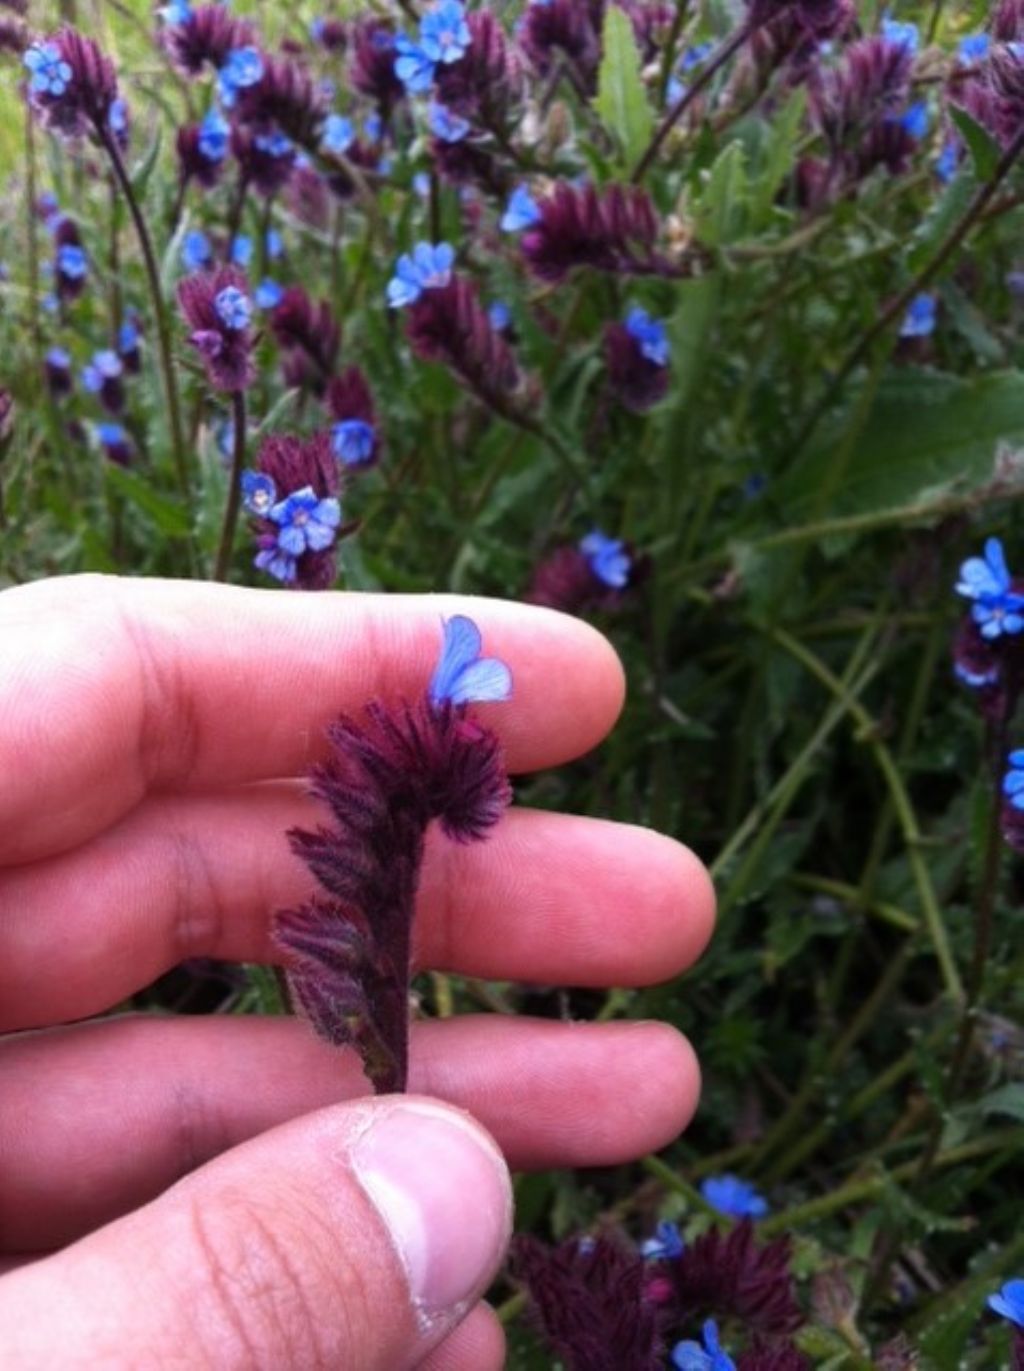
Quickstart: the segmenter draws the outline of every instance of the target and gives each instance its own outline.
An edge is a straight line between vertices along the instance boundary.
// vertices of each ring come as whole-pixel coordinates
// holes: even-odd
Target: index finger
[[[412,698],[426,689],[441,643],[441,617],[468,613],[481,628],[485,654],[505,659],[513,672],[513,698],[505,704],[480,707],[480,716],[504,738],[510,770],[525,771],[563,762],[594,747],[616,719],[623,697],[622,669],[608,641],[582,621],[535,606],[467,597],[285,592],[186,582],[83,576],[39,582],[0,594],[0,863],[26,862],[67,849],[107,827],[152,791],[212,788],[299,774],[325,753],[324,727],[340,712],[357,712],[369,698]]]

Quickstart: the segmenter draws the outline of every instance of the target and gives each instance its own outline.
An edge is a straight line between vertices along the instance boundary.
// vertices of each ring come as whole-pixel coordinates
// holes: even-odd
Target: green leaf
[[[153,172],[157,165],[162,143],[162,134],[159,126],[146,152],[135,164],[131,169],[129,178],[136,198],[141,201],[145,196],[146,189]]]
[[[603,29],[603,52],[598,74],[598,91],[594,103],[598,114],[621,148],[626,168],[632,167],[641,157],[650,140],[654,125],[654,117],[641,76],[641,61],[630,19],[618,6],[612,5],[606,10]]]
[[[880,512],[915,503],[952,486],[966,492],[993,480],[997,444],[1001,442],[1024,444],[1024,372],[1006,371],[965,379],[942,372],[906,370],[886,376],[856,437],[840,486],[827,509],[817,508],[837,451],[858,401],[854,392],[843,412],[824,428],[810,449],[779,482],[775,495],[793,523],[813,510],[816,517]]]
[[[942,191],[914,234],[907,258],[907,269],[910,274],[916,274],[930,262],[939,246],[951,229],[965,214],[977,187],[977,179],[966,166]]]
[[[733,141],[724,148],[711,167],[696,206],[696,235],[700,241],[711,246],[724,245],[739,238],[745,231],[750,191],[746,168],[746,154],[741,142]]]
[[[976,121],[965,110],[950,103],[948,109],[950,116],[968,147],[978,178],[983,181],[991,179],[1001,156],[1001,149],[986,129]]]
[[[773,208],[781,186],[790,172],[796,160],[798,141],[801,135],[806,104],[806,91],[798,87],[778,112],[774,113],[768,128],[769,134],[758,173],[752,185],[751,202],[751,215],[754,228],[760,227]]]
[[[187,511],[175,500],[155,490],[139,474],[110,463],[105,469],[107,486],[147,515],[161,532],[171,537],[183,537],[189,533],[189,517]]]
[[[999,1088],[979,1100],[975,1107],[977,1112],[984,1115],[996,1114],[1024,1122],[1024,1083],[1010,1083]]]

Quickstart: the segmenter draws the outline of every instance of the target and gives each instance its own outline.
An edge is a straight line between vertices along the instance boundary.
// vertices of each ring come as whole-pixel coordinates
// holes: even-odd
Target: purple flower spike
[[[179,284],[178,295],[180,306],[192,330],[189,340],[203,358],[208,381],[217,389],[229,392],[244,391],[251,383],[255,374],[251,354],[253,341],[248,325],[251,309],[246,279],[242,272],[231,266],[223,266],[215,270],[188,277]]]
[[[437,818],[448,837],[461,842],[480,840],[501,817],[511,797],[497,736],[466,718],[466,703],[425,694],[414,703],[368,704],[364,722],[342,717],[329,730],[334,757],[313,773],[313,793],[330,807],[335,826],[314,831],[294,830],[288,835],[294,852],[305,861],[323,890],[303,907],[276,914],[274,938],[285,955],[288,980],[295,1001],[319,1035],[335,1045],[355,1045],[377,1092],[404,1090],[407,1076],[411,931],[427,826]],[[458,621],[471,627],[468,635],[479,646],[479,633],[469,620]]]
[[[175,65],[188,77],[198,77],[206,67],[219,71],[227,62],[231,52],[251,46],[256,38],[250,23],[235,16],[225,4],[213,3],[188,11],[187,7],[182,13],[181,21],[167,25],[161,34],[162,41]]]
[[[528,265],[537,277],[549,283],[560,283],[576,266],[587,266],[600,271],[629,274],[672,274],[671,270],[655,251],[659,224],[650,196],[640,187],[609,184],[599,192],[590,184],[580,189],[562,181],[540,205],[540,218],[522,234],[521,248]]]
[[[26,86],[27,100],[51,130],[66,137],[79,137],[91,131],[101,142],[111,136],[110,123],[111,110],[118,98],[116,75],[113,63],[101,51],[95,42],[68,26],[54,35],[31,44],[23,59],[30,76]]]

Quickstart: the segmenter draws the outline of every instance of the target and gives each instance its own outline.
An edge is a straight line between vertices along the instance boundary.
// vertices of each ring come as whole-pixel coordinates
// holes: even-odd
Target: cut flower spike
[[[427,827],[436,818],[448,838],[461,842],[480,840],[499,819],[512,798],[498,737],[466,717],[469,703],[506,701],[512,693],[511,673],[503,662],[482,656],[479,628],[465,616],[445,620],[442,653],[426,693],[414,702],[368,704],[364,722],[342,716],[329,730],[334,756],[313,772],[313,793],[330,807],[335,826],[290,832],[291,848],[307,865],[323,890],[302,907],[277,913],[273,935],[285,958],[287,979],[294,1000],[319,1035],[335,1045],[355,1045],[368,1077],[378,1092],[400,1091],[406,1087],[408,1063],[408,1005],[412,924]]]

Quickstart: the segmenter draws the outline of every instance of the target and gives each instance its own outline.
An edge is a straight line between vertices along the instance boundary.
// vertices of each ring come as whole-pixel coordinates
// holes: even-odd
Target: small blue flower
[[[466,616],[456,615],[443,621],[443,642],[441,655],[428,688],[429,699],[435,704],[447,702],[456,705],[478,702],[496,702],[506,700],[511,696],[512,681],[509,669],[500,659],[481,657],[481,634],[475,623]]]
[[[128,106],[122,98],[116,98],[111,105],[108,117],[108,124],[111,131],[116,135],[124,135],[128,129]]]
[[[363,122],[363,130],[367,138],[371,142],[378,142],[382,136],[383,130],[383,121],[379,114],[373,113],[367,115]]]
[[[239,234],[233,239],[231,250],[231,262],[242,268],[248,267],[251,262],[253,253],[253,246],[251,238],[247,235]]]
[[[675,105],[686,93],[688,87],[674,75],[670,76],[666,89],[666,101],[669,107]]]
[[[506,232],[518,232],[539,222],[542,216],[540,208],[525,185],[520,184],[514,188],[504,213],[499,222],[500,228]]]
[[[30,92],[58,97],[65,93],[72,79],[73,74],[71,66],[62,59],[59,48],[53,42],[37,42],[30,45],[23,57],[23,64],[31,73],[29,84]]]
[[[456,143],[466,138],[470,131],[470,124],[468,120],[455,114],[442,104],[435,102],[430,105],[428,113],[428,124],[432,133],[443,142]]]
[[[114,422],[105,422],[96,424],[95,431],[101,444],[107,448],[116,448],[126,446],[129,441],[127,433],[123,426]]]
[[[245,470],[241,476],[242,506],[250,513],[258,517],[266,518],[277,500],[277,493],[275,483],[269,475],[252,470]]]
[[[429,174],[425,172],[418,172],[414,174],[412,181],[412,188],[417,194],[424,198],[429,197],[431,184]]]
[[[254,565],[259,569],[265,571],[279,581],[288,584],[295,581],[297,574],[296,559],[276,546],[267,549],[261,550],[254,559]]]
[[[373,425],[361,419],[348,419],[336,423],[332,429],[332,443],[335,454],[346,466],[357,467],[364,465],[372,459],[376,442],[376,433]]]
[[[958,56],[961,62],[968,64],[983,61],[988,54],[991,42],[990,36],[985,32],[963,36],[958,47]]]
[[[284,289],[278,282],[270,278],[265,278],[256,288],[254,294],[255,304],[262,310],[269,310],[275,308],[280,302],[284,294]]]
[[[684,1341],[677,1344],[672,1353],[671,1362],[676,1371],[736,1371],[735,1363],[720,1346],[716,1321],[708,1319],[703,1326],[703,1346],[695,1341]]]
[[[106,381],[119,378],[123,373],[124,367],[121,359],[116,352],[107,349],[95,353],[90,363],[83,368],[82,377],[83,388],[92,393],[99,393]]]
[[[86,276],[88,269],[88,255],[81,246],[74,244],[64,244],[57,249],[56,257],[57,267],[60,274],[70,280],[81,280]]]
[[[230,109],[235,103],[239,91],[257,84],[264,74],[264,63],[262,55],[257,48],[250,46],[230,50],[218,73],[218,91],[223,105]]]
[[[336,113],[331,113],[326,118],[321,139],[321,145],[326,151],[338,155],[343,155],[355,140],[355,129],[351,119]]]
[[[209,239],[203,231],[197,229],[187,232],[182,243],[181,254],[182,264],[187,272],[193,273],[199,270],[210,262],[212,258],[212,250]]]
[[[269,260],[276,260],[284,255],[284,242],[279,232],[272,228],[266,232],[264,242],[266,254]]]
[[[917,295],[911,300],[899,331],[899,336],[903,338],[916,338],[927,337],[934,332],[936,324],[936,300],[933,294],[922,293]]]
[[[982,672],[975,672],[956,661],[953,668],[955,676],[964,684],[973,689],[979,689],[986,686],[995,684],[999,678],[999,667],[994,667]]]
[[[239,331],[245,329],[251,321],[252,303],[247,294],[236,286],[227,286],[218,292],[214,299],[214,307],[218,316],[226,328],[232,331]]]
[[[684,1243],[678,1226],[669,1220],[662,1220],[657,1224],[654,1237],[645,1240],[641,1246],[641,1255],[646,1258],[660,1260],[672,1260],[681,1256],[684,1250]]]
[[[923,101],[917,101],[910,105],[898,118],[899,123],[911,137],[919,140],[927,134],[929,126],[929,117],[927,103]]]
[[[171,0],[157,11],[166,24],[177,26],[187,23],[192,17],[192,9],[187,0]]]
[[[1014,591],[1001,540],[993,537],[986,541],[983,558],[974,557],[966,560],[960,568],[960,578],[955,587],[957,593],[973,601],[971,614],[983,637],[992,640],[1004,635],[1014,636],[1024,631],[1024,595]]]
[[[118,335],[118,346],[121,352],[129,352],[137,349],[140,339],[140,332],[137,324],[132,320],[126,320],[121,324]]]
[[[394,277],[389,281],[387,288],[388,303],[393,309],[414,303],[425,290],[443,287],[448,284],[455,255],[453,247],[447,243],[433,244],[426,242],[419,242],[410,254],[402,254],[397,263]]]
[[[219,109],[213,107],[204,117],[199,126],[198,145],[201,155],[211,162],[217,163],[223,160],[227,154],[229,142],[229,125]]]
[[[71,357],[69,352],[63,347],[55,346],[48,350],[45,356],[45,361],[50,367],[60,370],[66,370],[70,368],[71,364]]]
[[[614,589],[622,589],[627,585],[632,563],[623,541],[609,537],[600,530],[595,530],[580,541],[579,550],[587,560],[595,577],[605,585]]]
[[[279,130],[275,129],[269,133],[256,133],[253,138],[253,145],[267,156],[279,158],[287,156],[294,151],[294,144],[288,137]]]
[[[457,0],[441,0],[438,4],[424,15],[420,24],[420,40],[423,51],[431,62],[449,64],[460,59],[470,47],[471,35],[462,4]]]
[[[502,301],[496,301],[488,308],[488,318],[493,328],[498,332],[502,332],[508,328],[511,322],[511,312],[508,305]]]
[[[919,48],[920,38],[918,26],[911,22],[901,22],[885,16],[882,21],[881,27],[882,35],[886,41],[894,45],[904,47],[912,54],[916,54]]]
[[[435,62],[429,58],[424,50],[404,34],[400,34],[395,38],[394,47],[395,53],[394,72],[410,94],[422,93],[430,89],[433,83],[435,74]]]
[[[709,1205],[721,1213],[740,1218],[746,1217],[759,1218],[768,1213],[768,1204],[752,1185],[730,1173],[717,1177],[709,1177],[702,1182],[700,1189],[702,1195]]]
[[[947,183],[952,179],[956,172],[959,160],[959,146],[956,138],[949,138],[944,142],[942,150],[934,165],[935,172],[940,181]]]
[[[1024,1279],[1017,1278],[1006,1282],[998,1293],[989,1297],[987,1303],[994,1312],[1007,1319],[1017,1327],[1024,1329]],[[1024,758],[1024,754],[1015,754],[1020,755]]]
[[[279,525],[277,548],[292,557],[297,557],[308,551],[324,551],[333,544],[341,518],[340,502],[334,497],[319,498],[311,486],[306,486],[269,508],[269,518]]]
[[[1004,776],[1002,786],[1003,794],[1014,809],[1024,810],[1024,749],[1018,749],[1010,752],[1008,760],[1009,768]],[[1016,1281],[1009,1284],[1020,1287],[1016,1304],[1018,1308],[1017,1318],[1006,1312],[1005,1308],[997,1307],[994,1302],[1007,1294],[1009,1286],[1004,1287],[999,1296],[991,1297],[988,1302],[990,1306],[1024,1327],[1024,1286],[1024,1281]]]
[[[703,63],[712,53],[715,45],[711,42],[704,42],[687,48],[682,55],[679,65],[683,71],[689,70]]]
[[[670,348],[664,324],[660,321],[654,319],[644,310],[635,306],[628,312],[625,324],[626,329],[639,345],[641,354],[655,364],[662,367],[667,366],[670,358]]]

